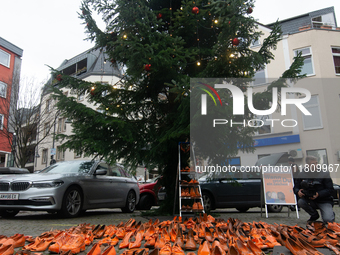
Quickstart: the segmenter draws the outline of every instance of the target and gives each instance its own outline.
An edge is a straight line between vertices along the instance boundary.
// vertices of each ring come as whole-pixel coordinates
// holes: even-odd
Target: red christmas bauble
[[[90,92],[93,97],[95,94],[94,90],[91,90]]]
[[[253,10],[250,6],[247,10],[247,13],[250,14],[254,11]]]
[[[192,8],[192,13],[194,14],[198,14],[199,12],[199,8],[195,6],[195,7]]]
[[[234,38],[232,41],[232,45],[237,46],[239,45],[239,39],[238,38]]]
[[[151,69],[151,64],[146,64],[145,67],[144,67],[147,72],[149,72]]]
[[[161,19],[162,18],[162,14],[160,13],[158,13],[157,16],[157,20]]]
[[[59,82],[60,80],[61,82],[62,78],[61,74],[58,74],[56,78]]]

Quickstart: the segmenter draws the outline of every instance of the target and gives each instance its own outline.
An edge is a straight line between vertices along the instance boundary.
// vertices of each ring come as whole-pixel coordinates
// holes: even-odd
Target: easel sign
[[[293,189],[294,184],[291,172],[283,172],[263,172],[263,187],[265,202],[266,218],[268,218],[268,212],[267,205],[292,205],[296,208],[296,198]],[[296,210],[297,218],[299,218],[298,210]],[[289,214],[289,209],[288,212]]]

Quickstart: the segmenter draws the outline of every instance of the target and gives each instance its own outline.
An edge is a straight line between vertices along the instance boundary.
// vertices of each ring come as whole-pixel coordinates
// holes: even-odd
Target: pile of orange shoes
[[[191,179],[189,182],[186,180],[182,180],[179,182],[183,185],[196,185],[200,183],[195,179]]]
[[[181,197],[195,198],[199,198],[201,197],[198,187],[191,187],[189,193],[189,188],[182,188],[181,191]]]
[[[181,209],[184,210],[202,211],[203,211],[203,207],[201,203],[202,202],[194,202],[192,206],[188,205],[182,205]]]
[[[10,255],[14,253],[14,249],[25,245],[26,239],[24,235],[22,234],[16,234],[10,237],[7,237],[3,235],[0,235],[0,254],[3,255]]]
[[[155,221],[150,220],[144,223],[138,222],[133,219],[116,225],[97,225],[81,224],[66,230],[55,230],[46,232],[35,238],[18,234],[10,237],[0,236],[0,254],[9,255],[16,254],[27,255],[47,251],[67,255],[75,254],[83,251],[88,255],[114,255],[118,254],[131,255],[194,255],[263,254],[276,246],[284,246],[294,255],[320,255],[316,248],[325,247],[332,250],[335,254],[339,254],[340,236],[340,223],[329,223],[327,227],[321,222],[314,222],[306,227],[281,225],[276,224],[272,225],[262,222],[245,223],[237,219],[230,218],[226,221],[222,219],[217,219],[205,214],[195,218],[186,218],[176,217],[170,220],[160,222],[157,218]],[[15,253],[16,248],[21,250]],[[30,243],[25,245],[25,241]]]

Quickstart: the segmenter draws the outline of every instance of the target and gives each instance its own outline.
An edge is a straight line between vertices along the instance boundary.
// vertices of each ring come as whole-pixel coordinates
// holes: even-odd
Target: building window
[[[323,164],[328,165],[328,160],[327,153],[326,149],[318,149],[316,150],[307,150],[306,152],[307,156],[313,156],[317,158],[318,162],[318,164]]]
[[[0,114],[0,130],[3,130],[4,119],[4,115]]]
[[[48,99],[46,102],[46,112],[50,112],[52,107],[51,108],[52,99]]]
[[[43,149],[42,154],[42,164],[47,164],[47,160],[48,156],[47,158],[48,153],[48,149]]]
[[[323,128],[321,117],[321,114],[319,104],[318,95],[312,95],[310,100],[307,103],[303,104],[304,106],[312,115],[303,115],[303,122],[304,130],[308,130],[317,129]]]
[[[323,15],[317,16],[312,18],[312,22],[313,28],[323,28],[325,26],[329,26],[330,28],[335,27],[335,21],[333,13],[328,13]]]
[[[44,126],[44,136],[48,135],[49,131],[49,123],[45,123]]]
[[[294,56],[297,56],[301,51],[302,55],[301,55],[304,59],[304,64],[301,70],[301,74],[306,74],[307,76],[312,75],[314,75],[314,71],[312,57],[312,52],[311,47],[308,47],[300,49],[294,51]]]
[[[254,120],[250,121],[252,122],[251,125],[258,128],[256,132],[256,134],[267,134],[272,133],[271,127],[272,123],[271,121],[268,121],[268,119],[271,119],[269,115],[259,115],[254,117]]]
[[[10,54],[0,49],[0,64],[1,64],[9,68],[10,66]]]
[[[57,146],[57,160],[64,160],[65,156],[65,150],[64,150],[59,146]]]
[[[335,73],[339,75],[340,75],[340,47],[336,48],[332,48],[333,62],[334,60]]]
[[[7,92],[7,84],[5,83],[0,81],[0,97],[6,98]]]
[[[66,122],[65,120],[67,119],[63,118],[59,118],[58,121],[58,133],[61,133],[66,131]]]

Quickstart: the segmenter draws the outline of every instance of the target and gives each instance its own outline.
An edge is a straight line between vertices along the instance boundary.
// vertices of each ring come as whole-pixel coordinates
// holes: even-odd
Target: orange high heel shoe
[[[94,244],[90,251],[86,254],[88,255],[100,255],[101,253],[101,249],[99,244],[97,243],[95,244]]]
[[[117,229],[116,236],[118,239],[123,239],[125,237],[126,233],[126,231],[124,227],[121,227]]]
[[[22,234],[16,234],[8,238],[15,240],[14,241],[14,248],[21,247],[25,245],[25,240],[26,242],[25,236]]]
[[[119,245],[119,249],[128,248],[130,241],[130,239],[134,232],[132,231],[131,231],[127,233],[120,244]]]
[[[166,243],[165,243],[163,247],[160,249],[159,254],[160,255],[171,255],[172,250],[171,248],[171,244],[172,243],[168,242]]]
[[[32,251],[36,251],[38,252],[47,250],[52,241],[53,240],[40,240],[39,242],[38,240],[38,244],[37,242],[33,247],[32,246],[30,250]]]
[[[67,243],[71,237],[71,235],[65,232],[63,232],[63,233],[53,240],[51,245],[49,246],[48,250],[54,253],[60,253],[61,251],[61,247]]]
[[[103,252],[101,255],[116,255],[116,251],[114,246],[108,246]]]
[[[196,187],[195,190],[196,197],[201,197],[201,195],[199,191],[198,187]]]
[[[171,255],[185,255],[184,251],[182,249],[178,244],[174,244],[172,248],[172,252]]]
[[[248,249],[252,251],[254,253],[252,254],[258,255],[262,255],[264,254],[262,250],[251,240],[249,239],[247,243],[247,245]]]
[[[196,193],[194,189],[195,188],[191,188],[190,191],[190,197],[195,198],[196,197]]]
[[[144,245],[144,247],[149,248],[153,248],[155,246],[157,235],[155,232],[152,236],[148,237],[148,239],[146,239],[146,241]]]
[[[165,244],[166,243],[164,238],[162,234],[160,234],[157,236],[157,240],[154,246],[155,249],[161,249]]]
[[[192,208],[192,210],[198,210],[198,204],[195,202],[194,201]]]
[[[95,239],[99,239],[103,237],[104,233],[105,233],[106,227],[105,225],[97,225],[95,229],[92,231]]]
[[[14,248],[13,244],[7,244],[9,245],[4,245],[0,246],[0,254],[3,255],[12,255],[14,252]]]
[[[177,226],[177,233],[176,237],[175,244],[177,244],[182,248],[184,248],[184,244],[183,235],[181,230],[179,226]]]
[[[197,255],[211,255],[211,252],[209,247],[208,242],[207,240],[203,241],[202,245],[201,243],[198,249]]]
[[[186,243],[184,247],[185,250],[196,250],[196,243],[194,239],[194,237],[193,230],[191,229],[189,229],[188,236]]]
[[[213,234],[212,233],[208,227],[205,227],[205,238],[208,242],[212,243],[214,240]]]
[[[212,255],[226,255],[225,249],[223,248],[221,243],[219,242],[221,241],[215,240],[214,241],[212,244],[212,248],[211,251]],[[228,251],[228,247],[224,247],[227,248]]]

